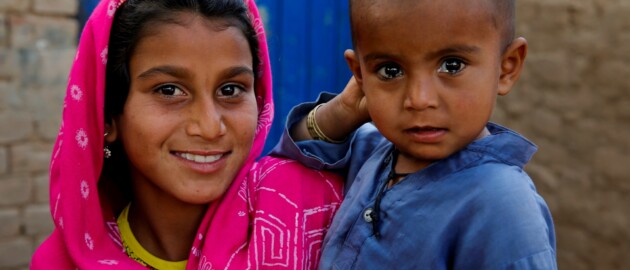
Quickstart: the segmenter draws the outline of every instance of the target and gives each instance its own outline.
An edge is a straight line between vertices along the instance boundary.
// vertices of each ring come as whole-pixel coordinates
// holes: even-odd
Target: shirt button
[[[364,220],[369,223],[373,222],[373,216],[372,218],[373,210],[372,208],[369,208],[364,211],[363,216]]]

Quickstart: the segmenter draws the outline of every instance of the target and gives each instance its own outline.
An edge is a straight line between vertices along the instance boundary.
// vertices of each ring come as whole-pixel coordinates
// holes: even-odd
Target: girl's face
[[[181,24],[165,23],[150,27],[150,33],[139,41],[130,60],[129,69],[131,80],[129,94],[122,114],[114,119],[116,138],[121,140],[131,165],[132,179],[136,195],[159,200],[171,199],[190,204],[206,204],[221,196],[233,180],[247,158],[253,143],[258,117],[254,86],[254,76],[249,45],[242,31],[235,27],[225,27],[225,22],[220,20],[209,20],[190,14],[181,14]]]

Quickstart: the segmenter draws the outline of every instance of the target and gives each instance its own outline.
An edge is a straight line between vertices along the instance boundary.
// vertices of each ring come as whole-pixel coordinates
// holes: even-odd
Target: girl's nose
[[[226,133],[226,128],[221,110],[217,106],[213,100],[210,99],[206,100],[199,100],[193,104],[189,114],[189,122],[186,128],[187,134],[191,136],[198,136],[208,140],[216,139]]]

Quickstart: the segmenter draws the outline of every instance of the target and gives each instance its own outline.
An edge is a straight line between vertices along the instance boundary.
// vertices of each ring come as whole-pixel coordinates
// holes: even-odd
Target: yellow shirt
[[[174,262],[161,259],[151,254],[142,247],[133,234],[129,225],[128,216],[130,205],[127,205],[118,217],[117,222],[124,247],[128,256],[141,264],[150,268],[150,269],[169,270],[182,270],[186,268],[187,260]]]

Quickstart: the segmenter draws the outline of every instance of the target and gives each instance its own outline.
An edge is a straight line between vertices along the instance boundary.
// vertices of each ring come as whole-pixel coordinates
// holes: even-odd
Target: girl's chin
[[[220,198],[226,191],[226,190],[219,192],[215,190],[206,191],[201,190],[196,192],[187,192],[180,195],[178,199],[184,203],[192,205],[204,205],[209,204]]]

